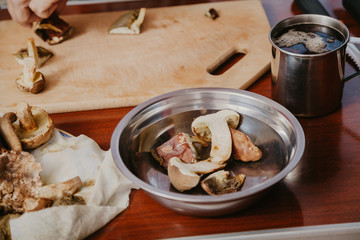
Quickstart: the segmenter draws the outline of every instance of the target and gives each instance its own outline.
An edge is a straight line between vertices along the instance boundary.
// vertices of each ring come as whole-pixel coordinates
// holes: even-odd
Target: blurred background
[[[68,5],[72,5],[87,4],[103,2],[124,2],[135,1],[139,1],[137,0],[68,0],[67,6]],[[6,0],[0,0],[0,9],[5,9],[7,4],[6,5]]]

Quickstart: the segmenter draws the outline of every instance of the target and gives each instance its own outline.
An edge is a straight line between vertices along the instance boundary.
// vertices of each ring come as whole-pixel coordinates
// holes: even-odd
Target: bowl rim
[[[165,198],[185,202],[200,203],[211,203],[224,202],[247,198],[252,196],[252,195],[266,190],[280,181],[296,167],[301,159],[305,149],[305,136],[301,125],[294,115],[284,107],[278,103],[264,96],[245,90],[229,88],[208,87],[206,88],[187,88],[166,93],[152,98],[140,104],[134,108],[121,119],[117,125],[112,135],[110,148],[115,164],[122,174],[133,183],[145,191],[154,195]],[[296,149],[291,161],[278,173],[273,177],[264,182],[245,190],[238,191],[238,192],[215,196],[207,195],[194,195],[168,191],[157,188],[143,181],[130,171],[123,162],[120,155],[119,148],[120,134],[135,115],[139,112],[145,109],[155,103],[184,93],[195,92],[207,92],[211,91],[218,92],[225,92],[243,95],[257,99],[272,107],[287,119],[292,127],[293,127],[297,144]]]

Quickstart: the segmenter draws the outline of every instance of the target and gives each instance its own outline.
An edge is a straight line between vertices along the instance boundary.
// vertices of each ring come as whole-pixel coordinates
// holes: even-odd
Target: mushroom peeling
[[[144,20],[145,16],[146,8],[141,8],[141,9],[129,11],[122,15],[111,24],[108,31],[109,34],[139,34],[140,32],[140,27]]]

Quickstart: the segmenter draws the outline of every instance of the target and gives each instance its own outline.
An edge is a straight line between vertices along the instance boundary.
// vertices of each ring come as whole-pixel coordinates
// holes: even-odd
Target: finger
[[[8,9],[9,13],[14,21],[22,25],[27,27],[31,27],[32,26],[32,22],[37,21],[40,19],[33,13],[31,11],[28,6],[26,2],[21,2],[14,6],[14,4],[12,1],[8,1]]]
[[[45,1],[31,0],[29,4],[29,7],[38,17],[43,18],[47,18],[54,12],[58,5],[57,1],[51,0],[53,1]]]

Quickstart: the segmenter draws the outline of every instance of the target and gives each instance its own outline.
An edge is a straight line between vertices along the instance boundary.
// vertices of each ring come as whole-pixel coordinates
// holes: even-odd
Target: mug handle
[[[358,72],[357,72],[353,74],[352,74],[347,77],[343,79],[343,83],[344,83],[352,79],[353,78],[354,78],[360,75],[360,71]]]
[[[354,44],[360,44],[360,38],[354,37],[350,37],[350,40],[347,47],[347,54],[350,53],[352,54],[349,54],[352,59],[358,67],[360,67],[359,64],[360,56],[360,52]],[[357,72],[343,79],[343,81],[344,83],[360,75],[360,72]]]

